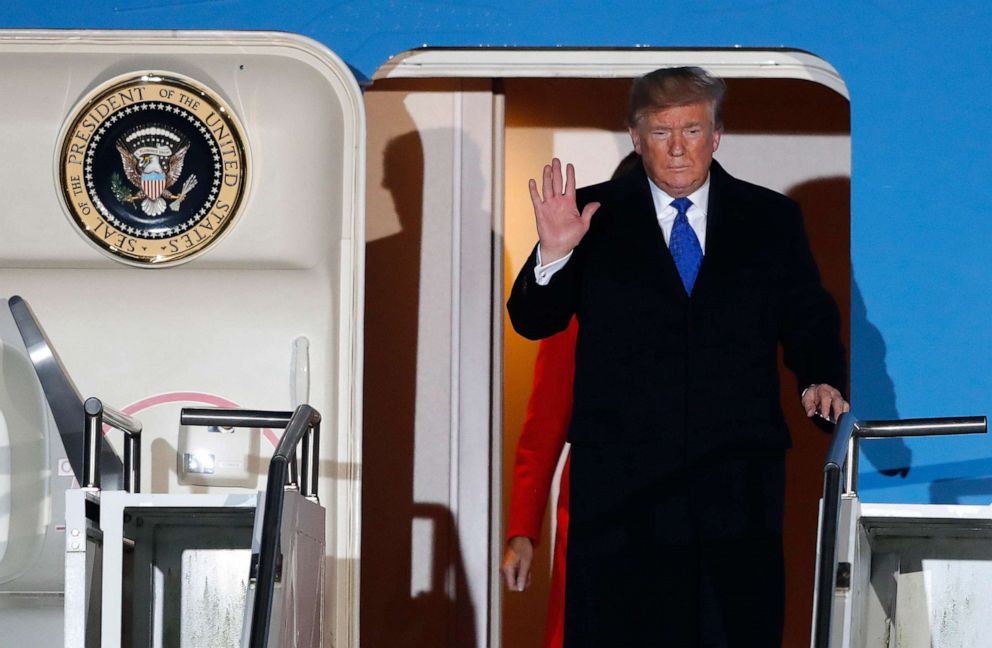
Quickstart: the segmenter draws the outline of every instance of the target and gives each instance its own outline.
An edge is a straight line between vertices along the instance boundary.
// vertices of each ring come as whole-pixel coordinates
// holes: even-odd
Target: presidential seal
[[[62,198],[71,220],[89,241],[116,259],[136,266],[161,267],[188,261],[217,241],[236,220],[248,185],[248,149],[242,128],[230,108],[213,91],[180,74],[155,72],[118,77],[90,93],[70,116],[61,141],[59,171]]]

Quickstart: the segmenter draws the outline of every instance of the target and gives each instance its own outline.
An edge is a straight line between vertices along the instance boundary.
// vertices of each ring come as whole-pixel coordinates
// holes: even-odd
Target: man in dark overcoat
[[[570,525],[567,563],[565,648],[722,647],[774,648],[781,644],[784,601],[782,538],[785,451],[791,443],[779,400],[778,345],[803,389],[800,398],[807,414],[834,418],[850,408],[840,391],[847,382],[837,306],[821,284],[798,205],[785,196],[730,176],[712,157],[720,143],[723,82],[699,68],[671,68],[655,71],[633,82],[628,118],[630,136],[644,164],[622,178],[576,191],[574,169],[555,160],[544,168],[542,186],[529,182],[540,241],[514,283],[508,307],[514,329],[534,340],[564,330],[574,313],[579,323],[570,441],[572,445]]]

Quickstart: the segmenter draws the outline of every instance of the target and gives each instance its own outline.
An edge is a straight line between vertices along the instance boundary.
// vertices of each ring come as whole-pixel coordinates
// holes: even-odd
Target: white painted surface
[[[492,93],[487,82],[448,81],[402,94],[394,107],[396,132],[387,125],[374,136],[384,149],[409,126],[415,129],[423,155],[423,169],[410,169],[411,175],[423,174],[421,221],[407,225],[419,227],[420,262],[417,292],[416,352],[412,500],[419,510],[437,512],[432,516],[411,519],[410,598],[423,600],[439,594],[455,603],[453,616],[447,620],[452,633],[461,633],[469,626],[479,646],[486,643],[490,566],[490,429],[492,300]],[[370,221],[370,238],[386,238],[397,233],[402,226],[395,204],[382,192],[378,203],[374,191],[369,203],[377,205]],[[436,582],[438,561],[454,566],[442,570],[444,582]],[[370,184],[383,177],[381,168],[370,169]],[[453,522],[454,537],[448,536],[447,519]]]
[[[11,465],[10,436],[2,409],[0,409],[0,565],[3,565],[3,561],[10,538],[9,536],[12,507],[12,500],[10,496],[11,477]]]
[[[194,391],[219,395],[248,408],[285,410],[291,406],[290,383],[293,341],[302,334],[311,340],[311,404],[323,414],[319,495],[327,507],[327,618],[338,646],[358,646],[358,568],[360,528],[361,382],[364,234],[364,112],[358,85],[345,64],[319,43],[288,34],[240,32],[0,31],[0,139],[19,155],[0,180],[7,207],[0,215],[0,297],[20,293],[31,305],[80,389],[120,408],[162,392]],[[222,242],[185,266],[159,270],[127,268],[93,250],[72,227],[59,205],[53,169],[59,129],[72,107],[87,90],[120,73],[151,68],[185,73],[218,91],[239,115],[247,133],[253,161],[252,182],[240,221]],[[203,487],[178,485],[174,468],[180,401],[143,412],[144,490],[185,492]],[[263,458],[272,453],[273,443],[262,443]],[[252,488],[264,483],[264,464]]]
[[[896,521],[904,519],[925,519],[929,518],[951,520],[992,520],[992,506],[965,505],[923,504],[899,504],[871,503],[863,502],[861,506],[861,515],[865,518],[881,519],[890,518]]]
[[[835,601],[833,632],[830,645],[841,648],[979,648],[988,645],[987,637],[992,636],[992,591],[988,586],[992,576],[992,507],[943,505],[860,504],[860,514],[849,515],[858,508],[858,502],[845,499],[842,509],[842,541],[839,548],[839,560],[853,562],[852,589],[848,592],[838,591]],[[846,551],[844,540],[853,530],[857,532],[856,552]]]
[[[56,432],[45,405],[41,401],[41,391],[23,347],[11,342],[17,331],[4,299],[0,298],[0,357],[0,408],[6,431],[6,440],[0,439],[0,461],[7,463],[4,474],[5,487],[0,486],[0,517],[4,517],[0,531],[0,596],[8,592],[59,592],[63,578],[62,552],[63,538],[56,526],[61,522],[65,488],[71,486],[72,480],[60,475],[54,470],[56,454],[50,438]]]
[[[533,77],[599,78],[636,77],[663,66],[700,65],[725,78],[789,78],[810,80],[823,84],[847,98],[847,88],[839,74],[829,63],[807,52],[786,49],[756,50],[727,49],[719,50],[679,50],[642,48],[616,49],[592,48],[516,49],[512,48],[436,49],[425,48],[400,53],[378,69],[373,78],[463,77],[488,78]]]

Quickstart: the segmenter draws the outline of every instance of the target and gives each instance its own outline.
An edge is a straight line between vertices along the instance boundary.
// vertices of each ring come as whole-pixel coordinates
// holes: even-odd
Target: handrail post
[[[140,451],[141,423],[136,419],[104,404],[100,399],[91,396],[83,404],[85,423],[84,432],[83,471],[83,487],[100,490],[101,484],[100,457],[104,423],[121,431],[124,435],[124,462],[123,489],[130,493],[140,493],[140,482],[141,466]]]
[[[295,447],[294,447],[288,458],[288,471],[285,486],[299,489],[300,478],[299,475],[299,466]]]
[[[141,458],[140,443],[141,436],[140,432],[132,433],[124,432],[124,490],[130,493],[140,493]]]
[[[856,495],[858,479],[860,439],[858,433],[851,434],[848,444],[848,449],[845,464],[845,474],[844,495]],[[855,430],[857,431],[858,427],[856,423]]]
[[[319,419],[309,427],[302,441],[302,465],[300,487],[300,492],[306,497],[314,501],[318,501],[318,485],[317,481],[319,472],[319,437],[320,423]]]
[[[84,415],[85,419],[83,459],[83,488],[100,489],[100,470],[99,463],[104,411],[102,403],[99,399],[91,397],[84,402]]]

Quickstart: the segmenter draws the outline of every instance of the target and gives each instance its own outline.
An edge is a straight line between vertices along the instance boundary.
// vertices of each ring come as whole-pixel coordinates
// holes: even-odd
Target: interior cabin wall
[[[811,242],[827,287],[838,301],[842,314],[844,340],[849,341],[850,285],[850,133],[848,100],[812,82],[789,80],[730,79],[724,111],[725,130],[716,158],[732,174],[789,195],[802,205]],[[502,82],[506,106],[505,157],[505,256],[504,299],[514,278],[536,241],[527,180],[540,177],[542,166],[555,155],[575,165],[579,187],[608,179],[617,163],[632,149],[624,124],[629,79],[507,79]],[[795,379],[783,370],[783,403],[795,443],[788,460],[785,549],[788,575],[785,646],[809,645],[817,507],[828,437],[806,421],[797,401]],[[531,386],[537,345],[518,336],[504,320],[503,481],[503,510],[506,515],[512,475],[513,459]],[[541,646],[550,573],[551,523],[545,523],[530,588],[526,592],[503,595],[502,645],[526,648]]]
[[[490,524],[491,515],[489,494],[492,303],[492,212],[493,100],[489,80],[378,81],[365,95],[368,124],[366,291],[361,629],[363,647],[484,647],[489,626]]]

